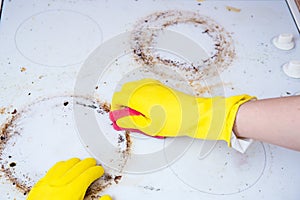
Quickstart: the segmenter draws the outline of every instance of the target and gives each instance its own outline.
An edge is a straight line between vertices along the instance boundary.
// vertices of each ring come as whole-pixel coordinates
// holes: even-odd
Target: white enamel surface
[[[246,93],[262,98],[284,96],[299,94],[300,83],[299,79],[289,78],[283,71],[281,66],[291,60],[300,60],[299,34],[285,1],[203,1],[200,6],[197,1],[117,1],[41,1],[7,1],[3,5],[3,13],[0,29],[0,108],[5,107],[7,111],[20,110],[37,99],[50,98],[45,104],[34,104],[31,111],[26,112],[19,128],[23,128],[16,144],[6,150],[7,155],[13,154],[11,160],[16,162],[17,174],[28,173],[32,178],[32,183],[39,179],[52,163],[72,156],[87,157],[91,153],[80,138],[72,114],[72,110],[67,110],[62,104],[74,90],[77,76],[85,60],[94,49],[115,36],[132,29],[137,20],[156,11],[180,9],[198,12],[211,18],[223,26],[232,36],[236,52],[236,58],[228,69],[220,74],[221,86],[213,89],[214,94],[236,95]],[[300,195],[299,189],[300,181],[300,153],[264,143],[254,142],[245,154],[240,154],[230,149],[222,142],[214,144],[214,148],[204,156],[200,156],[201,148],[212,142],[195,141],[191,143],[187,138],[179,140],[178,145],[192,144],[181,157],[168,163],[168,156],[164,167],[143,174],[124,173],[120,183],[107,188],[104,192],[112,195],[115,200],[144,199],[247,199],[286,199],[297,200]],[[130,54],[124,53],[117,58],[106,58],[110,63],[106,66],[98,65],[103,72],[97,83],[96,97],[109,102],[118,81],[123,79],[127,72],[137,67]],[[162,149],[174,141],[168,139],[164,142],[135,134],[133,138],[133,153],[144,154]],[[210,41],[200,42],[206,37],[198,37],[203,30],[198,30],[193,26],[182,25],[182,27],[170,27],[170,30],[178,31],[197,42],[210,55],[211,46]],[[284,31],[293,35],[295,46],[291,51],[281,51],[272,45],[272,40]],[[24,195],[20,193],[2,176],[0,182],[0,199],[25,199]],[[93,112],[100,127],[106,127],[102,131],[112,145],[116,145],[116,133],[109,128],[109,122]],[[225,6],[232,6],[242,10],[239,12],[229,12]],[[148,163],[134,163],[138,161],[128,163],[130,169]],[[0,119],[3,123],[10,114],[0,114]],[[172,52],[167,52],[162,49],[166,56],[177,56]],[[110,51],[121,47],[112,45]],[[35,33],[30,31],[30,27],[37,28]],[[52,32],[51,27],[55,27],[58,31]],[[107,171],[113,170],[107,165]],[[191,60],[196,59],[193,53]],[[105,159],[111,156],[106,154]],[[26,70],[21,72],[23,66]]]

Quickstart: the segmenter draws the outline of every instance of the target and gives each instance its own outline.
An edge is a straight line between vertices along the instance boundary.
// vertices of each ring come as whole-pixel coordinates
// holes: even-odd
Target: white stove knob
[[[272,41],[275,46],[276,47],[282,50],[288,50],[293,49],[295,45],[293,40],[293,36],[292,34],[284,33],[285,34],[280,34],[280,35],[274,38],[273,39]]]
[[[300,78],[300,60],[293,60],[295,61],[291,61],[283,65],[283,71],[289,76],[293,78]]]

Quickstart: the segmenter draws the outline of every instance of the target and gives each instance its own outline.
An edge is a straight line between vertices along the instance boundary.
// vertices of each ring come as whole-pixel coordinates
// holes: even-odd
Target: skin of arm
[[[275,98],[258,100],[250,101],[245,103],[240,106],[236,116],[235,122],[233,130],[237,137],[244,138],[250,138],[261,141],[277,145],[291,149],[295,150],[300,151],[300,94],[299,96],[295,96]]]

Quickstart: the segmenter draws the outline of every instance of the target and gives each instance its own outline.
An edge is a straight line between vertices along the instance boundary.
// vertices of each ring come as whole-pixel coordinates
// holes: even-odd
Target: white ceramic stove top
[[[294,95],[300,92],[300,79],[289,78],[282,70],[282,65],[292,60],[300,60],[299,33],[285,1],[152,1],[140,0],[110,1],[60,0],[38,1],[4,0],[0,28],[0,95],[0,119],[3,124],[1,137],[0,156],[1,171],[0,178],[0,199],[25,199],[27,190],[57,161],[71,157],[84,158],[93,155],[104,165],[108,175],[95,184],[86,199],[103,194],[111,194],[115,200],[145,199],[299,199],[300,172],[300,153],[264,143],[255,142],[244,155],[227,148],[225,143],[204,143],[213,148],[204,155],[200,154],[203,141],[193,141],[186,138],[163,141],[133,134],[126,138],[125,133],[119,133],[111,129],[105,105],[110,102],[114,90],[119,83],[152,75],[148,72],[140,72],[144,62],[138,52],[133,53],[132,49],[148,44],[169,62],[163,64],[170,67],[170,61],[175,60],[181,63],[197,63],[209,66],[201,80],[193,82],[193,87],[198,95],[232,95],[246,93],[262,98]],[[294,49],[287,51],[277,49],[272,43],[272,39],[282,33],[292,33],[296,44]],[[167,84],[185,90],[179,81],[168,73],[160,75],[154,73],[154,76]],[[139,31],[148,27],[158,28],[140,38]],[[158,65],[163,66],[156,56],[152,56]],[[191,80],[200,76],[196,73],[191,76]],[[158,41],[151,43],[151,38]],[[104,189],[97,189],[97,185]]]

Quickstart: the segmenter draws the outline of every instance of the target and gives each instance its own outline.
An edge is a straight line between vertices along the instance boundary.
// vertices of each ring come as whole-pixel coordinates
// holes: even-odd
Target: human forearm
[[[293,96],[291,97],[287,97],[267,99],[252,101],[246,103],[240,106],[236,118],[233,130],[235,134],[239,137],[246,138],[251,138],[257,140],[263,141],[269,143],[300,151],[300,96]]]

